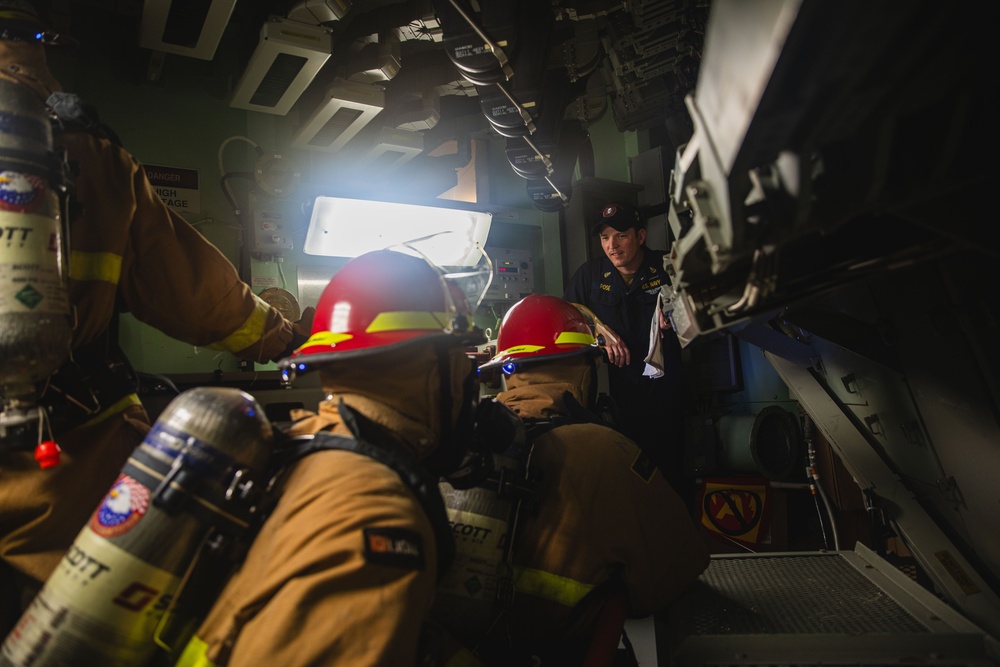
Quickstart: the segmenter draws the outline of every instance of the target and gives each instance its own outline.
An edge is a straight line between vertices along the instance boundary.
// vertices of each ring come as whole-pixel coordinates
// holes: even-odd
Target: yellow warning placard
[[[700,523],[710,531],[730,540],[734,540],[749,545],[757,545],[763,536],[767,534],[769,514],[769,486],[764,478],[709,478],[702,483],[700,510]]]

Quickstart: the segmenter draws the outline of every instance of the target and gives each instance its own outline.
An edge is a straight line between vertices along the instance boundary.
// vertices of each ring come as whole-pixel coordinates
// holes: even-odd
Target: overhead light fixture
[[[337,78],[327,89],[323,102],[315,109],[292,140],[292,147],[335,152],[339,150],[382,111],[385,105],[384,92],[375,85]]]
[[[259,42],[240,79],[230,101],[229,106],[285,116],[329,58],[332,50],[331,29],[320,26],[311,25],[271,16],[262,26]]]
[[[372,251],[403,245],[410,245],[436,264],[443,267],[476,266],[483,257],[481,248],[485,245],[492,218],[492,213],[455,208],[322,196],[315,199],[303,249],[306,254],[333,257],[353,257]]]
[[[236,0],[214,0],[194,3],[177,0],[145,0],[141,13],[139,43],[143,48],[207,60],[213,59],[219,43],[232,14]]]
[[[359,159],[358,165],[371,169],[376,169],[381,174],[386,174],[401,166],[422,153],[424,149],[423,133],[389,127],[382,127],[373,139],[374,143],[370,150]]]

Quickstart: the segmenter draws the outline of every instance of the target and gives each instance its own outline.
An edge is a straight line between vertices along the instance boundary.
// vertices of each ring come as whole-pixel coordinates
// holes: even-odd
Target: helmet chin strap
[[[585,398],[586,402],[586,409],[591,410],[596,410],[597,406],[598,390],[598,365],[596,356],[591,356],[588,360],[588,376],[587,380],[588,384]]]

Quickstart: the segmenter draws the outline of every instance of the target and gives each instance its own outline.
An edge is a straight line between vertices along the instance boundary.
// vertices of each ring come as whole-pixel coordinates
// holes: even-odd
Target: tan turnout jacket
[[[416,662],[422,625],[432,603],[437,580],[438,556],[432,524],[418,499],[392,469],[362,454],[333,450],[310,454],[291,466],[279,488],[280,498],[248,551],[245,561],[228,583],[175,667],[262,667],[412,667]],[[301,411],[290,431],[291,435],[307,435],[325,431],[338,435],[351,435],[338,410],[340,400],[391,435],[386,447],[397,447],[423,461],[441,445],[439,420],[441,375],[432,342],[393,348],[317,371],[328,398],[320,403],[317,414]],[[450,349],[451,394],[458,398],[471,367],[461,347]],[[404,556],[386,558],[383,547],[391,546],[384,540]],[[453,402],[453,419],[461,409],[461,400]]]
[[[236,574],[232,578],[175,667],[280,665],[284,667],[409,667],[415,664],[421,622],[430,605],[436,582],[437,561],[433,529],[418,500],[392,469],[362,454],[333,450],[310,454],[295,465],[281,485],[281,497]],[[418,548],[420,556],[387,563],[373,552],[371,536],[405,540]],[[321,404],[319,415],[297,424],[296,434],[314,433],[331,424],[340,424],[331,401]],[[334,432],[346,435],[346,429],[337,427]]]
[[[243,284],[231,262],[190,225],[165,206],[150,185],[140,165],[127,152],[87,133],[74,132],[55,136],[55,144],[66,146],[74,175],[78,216],[71,220],[69,295],[77,319],[72,342],[74,350],[97,339],[110,327],[117,298],[136,318],[185,343],[231,351],[242,358],[263,361],[280,356],[293,339],[293,326]],[[149,428],[149,418],[134,394],[106,407],[86,424],[58,437],[63,453],[61,466],[41,471],[30,452],[0,452],[0,628],[6,628],[19,614],[16,608],[32,595],[35,586],[47,578],[109,488],[128,457]],[[0,76],[31,87],[43,100],[59,86],[47,70],[41,46],[0,40]]]
[[[609,578],[611,571],[620,571],[627,597],[627,614],[637,618],[661,610],[698,577],[708,563],[708,552],[684,504],[658,471],[642,462],[639,448],[627,438],[602,425],[582,423],[560,426],[537,438],[531,462],[541,471],[542,482],[537,514],[528,514],[514,551],[516,597],[495,638],[509,632],[514,641],[543,639],[559,635],[587,639],[597,609],[570,611],[590,592]],[[587,364],[551,365],[531,367],[508,378],[508,389],[497,397],[524,419],[566,414],[561,395],[568,390],[581,404],[584,400],[583,379]]]

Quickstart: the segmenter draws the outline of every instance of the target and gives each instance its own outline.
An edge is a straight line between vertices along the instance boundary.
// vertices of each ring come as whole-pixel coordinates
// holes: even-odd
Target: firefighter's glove
[[[304,343],[310,336],[315,314],[315,308],[310,306],[304,309],[301,314],[300,318],[293,323],[294,336],[296,340],[299,340],[298,346]]]
[[[292,339],[280,355],[272,359],[274,361],[285,359],[289,357],[307,341],[311,334],[312,325],[315,313],[315,308],[310,306],[303,310],[300,318],[292,323]]]

